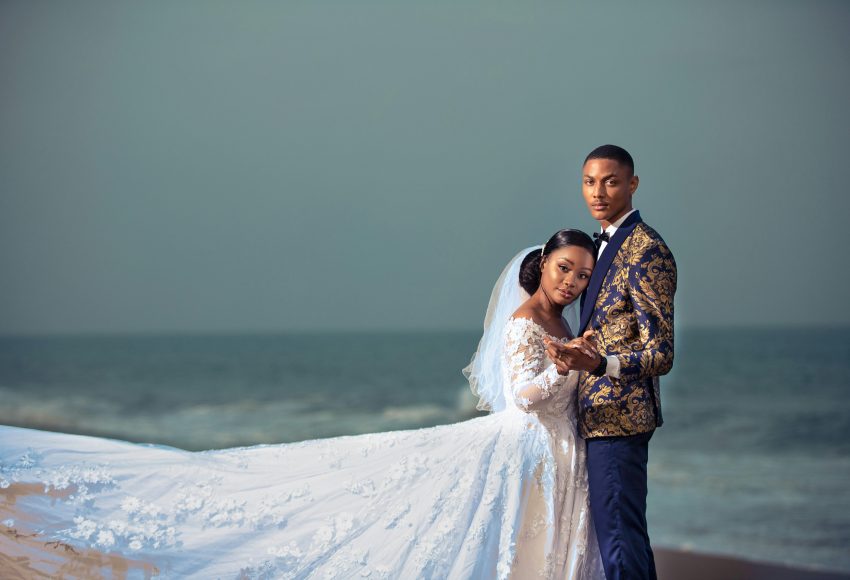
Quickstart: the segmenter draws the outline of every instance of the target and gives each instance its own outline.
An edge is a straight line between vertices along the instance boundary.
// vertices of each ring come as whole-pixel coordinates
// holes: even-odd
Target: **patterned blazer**
[[[651,431],[662,424],[660,393],[658,377],[669,372],[673,363],[673,311],[677,272],[674,258],[662,238],[642,221],[638,212],[633,212],[616,231],[598,259],[582,303],[581,330],[596,330],[597,345],[602,355],[616,355],[620,363],[620,378],[596,377],[582,371],[578,387],[579,431],[584,438],[632,435]]]

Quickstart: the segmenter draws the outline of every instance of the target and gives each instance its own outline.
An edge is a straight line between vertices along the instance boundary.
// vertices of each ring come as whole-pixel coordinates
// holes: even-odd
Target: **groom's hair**
[[[609,159],[617,162],[630,168],[632,173],[634,173],[634,162],[632,156],[624,148],[610,144],[606,144],[596,148],[587,155],[583,165],[592,159]]]

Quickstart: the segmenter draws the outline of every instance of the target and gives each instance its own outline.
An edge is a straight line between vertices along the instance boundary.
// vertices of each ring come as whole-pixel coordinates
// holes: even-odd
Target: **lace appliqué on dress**
[[[575,423],[575,373],[560,377],[545,354],[543,329],[530,320],[513,319],[506,328],[500,383],[507,401],[517,401],[503,411],[457,423],[428,428],[195,453],[174,449],[0,426],[0,542],[28,569],[47,575],[85,561],[174,578],[315,579],[464,578],[597,580],[602,577],[589,519],[584,443],[577,437]]]
[[[543,328],[532,320],[524,318],[512,318],[508,323],[505,330],[504,362],[510,387],[511,398],[519,408],[527,412],[539,411],[545,405],[541,404],[559,391],[565,385],[567,377],[558,373],[556,367],[547,359],[543,338],[548,337],[554,340],[559,340],[547,334]]]

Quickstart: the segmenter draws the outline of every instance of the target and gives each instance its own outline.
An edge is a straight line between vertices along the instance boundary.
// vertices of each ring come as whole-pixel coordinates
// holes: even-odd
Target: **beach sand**
[[[823,571],[810,568],[797,567],[761,562],[750,561],[738,558],[700,553],[675,549],[653,547],[656,560],[656,566],[659,580],[850,580],[850,573]]]

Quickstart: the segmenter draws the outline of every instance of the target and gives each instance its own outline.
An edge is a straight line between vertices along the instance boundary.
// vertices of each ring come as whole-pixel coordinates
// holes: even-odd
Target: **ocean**
[[[292,335],[0,337],[0,423],[12,425],[170,445],[192,450],[287,442],[388,430],[416,428],[465,420],[480,414],[460,370],[467,364],[478,340],[478,332],[342,333]],[[675,370],[661,381],[665,423],[650,443],[650,487],[648,517],[653,544],[850,572],[850,328],[814,329],[787,328],[685,329],[677,333]]]

